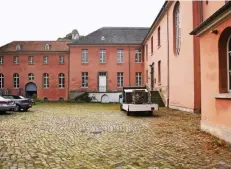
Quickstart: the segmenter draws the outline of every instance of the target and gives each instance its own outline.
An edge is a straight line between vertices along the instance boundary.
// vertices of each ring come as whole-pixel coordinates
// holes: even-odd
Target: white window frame
[[[180,4],[181,3],[177,2],[178,3],[175,9],[174,17],[175,21],[175,39],[176,37],[175,42],[176,43],[175,46],[176,53],[178,56],[180,52],[181,42],[181,31],[180,16]]]
[[[59,56],[59,64],[64,64],[64,56]]]
[[[16,46],[16,50],[21,50],[21,45],[19,44],[17,45]]]
[[[88,72],[82,72],[82,88],[88,88]]]
[[[4,87],[4,76],[1,72],[0,77],[0,88],[3,89]]]
[[[88,63],[88,49],[82,49],[82,54],[81,59],[82,63]]]
[[[118,49],[117,52],[117,63],[124,63],[124,53],[123,49]]]
[[[65,77],[64,73],[60,73],[59,76],[59,88],[65,88]]]
[[[231,58],[231,48],[228,47],[231,45],[229,45],[231,42],[231,34],[228,40],[227,47],[227,73],[228,79],[227,77],[228,85],[228,90],[230,94],[231,92],[231,86],[230,81],[231,69],[228,67],[230,67],[229,63]]]
[[[28,64],[34,64],[34,56],[29,56],[28,60]]]
[[[100,49],[100,63],[106,63],[106,49]]]
[[[43,56],[43,64],[48,64],[49,59],[48,56]]]
[[[19,64],[19,56],[14,56],[13,60],[14,64]]]
[[[142,86],[142,72],[136,72],[136,86]]]
[[[44,48],[46,49],[44,50],[49,50],[50,49],[50,45],[48,44],[46,44]]]
[[[135,63],[142,63],[142,55],[140,50],[135,50]]]
[[[118,88],[122,88],[124,83],[124,73],[122,72],[117,72],[117,86]]]
[[[33,81],[34,79],[34,74],[33,73],[29,73],[28,75],[28,79],[29,81]]]
[[[2,56],[0,56],[0,64],[3,64],[4,62],[4,57]]]
[[[18,73],[14,73],[13,76],[13,84],[14,82],[13,87],[16,89],[20,88],[19,87],[19,74]]]
[[[43,76],[43,88],[46,88],[44,89],[49,88],[49,74],[48,73],[44,73]]]

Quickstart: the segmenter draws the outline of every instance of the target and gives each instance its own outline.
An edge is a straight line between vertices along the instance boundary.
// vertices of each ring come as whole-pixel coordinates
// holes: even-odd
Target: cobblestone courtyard
[[[35,106],[28,112],[13,113],[9,115],[0,115],[0,168],[5,169],[28,168],[28,169],[39,168],[67,168],[74,169],[81,168],[98,169],[111,168],[148,168],[152,169],[165,168],[231,168],[231,150],[230,146],[219,140],[207,134],[200,132],[199,127],[200,116],[173,110],[161,109],[156,117],[145,117],[133,116],[129,117],[123,112],[119,112],[119,105],[81,104],[41,104]]]

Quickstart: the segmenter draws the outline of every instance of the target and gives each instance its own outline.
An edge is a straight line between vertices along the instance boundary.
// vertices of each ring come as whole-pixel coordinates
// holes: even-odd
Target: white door
[[[99,92],[106,92],[107,86],[107,82],[106,73],[102,73],[104,72],[100,73],[99,74]]]

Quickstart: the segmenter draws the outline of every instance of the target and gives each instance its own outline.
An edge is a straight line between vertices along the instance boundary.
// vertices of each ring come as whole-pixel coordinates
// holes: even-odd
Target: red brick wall
[[[70,46],[70,90],[78,90],[96,91],[98,84],[98,72],[108,72],[108,90],[113,91],[115,90],[120,92],[121,88],[117,88],[117,72],[124,72],[124,85],[128,86],[129,85],[135,85],[135,72],[143,72],[143,63],[135,63],[135,50],[141,48],[141,46]],[[86,89],[81,88],[82,84],[82,77],[81,72],[88,72],[88,88]],[[117,64],[117,49],[123,49],[124,53],[124,64]],[[88,64],[81,63],[82,49],[88,49]],[[106,49],[106,64],[99,63],[100,55],[100,49]],[[130,56],[130,74],[129,71],[129,54]],[[130,84],[128,83],[130,78]]]
[[[50,100],[57,100],[61,97],[67,100],[68,96],[68,53],[60,52],[62,53],[55,53],[28,53],[6,54],[8,55],[0,54],[0,56],[4,56],[4,64],[0,66],[0,73],[4,74],[4,79],[5,83],[4,88],[10,89],[12,94],[18,94],[18,90],[13,88],[13,74],[18,73],[20,77],[19,84],[19,88],[23,88],[23,96],[25,93],[25,86],[28,82],[28,74],[33,72],[35,78],[33,82],[37,85],[37,94],[38,98],[42,99],[46,97]],[[49,85],[50,85],[48,89],[43,89],[42,78],[43,73],[49,73]],[[59,73],[65,73],[65,89],[59,89],[59,85],[58,76]],[[28,56],[34,56],[34,64],[29,66],[28,62]],[[19,65],[13,64],[13,56],[19,56]],[[43,56],[49,56],[49,63],[46,65],[43,64]],[[64,56],[65,62],[63,65],[59,64],[59,56]]]

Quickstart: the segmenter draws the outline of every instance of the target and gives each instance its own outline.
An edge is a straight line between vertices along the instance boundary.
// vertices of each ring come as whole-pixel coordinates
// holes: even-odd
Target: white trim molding
[[[231,143],[231,127],[224,126],[219,124],[214,124],[210,122],[201,120],[201,130],[202,130],[215,136],[221,139]]]

